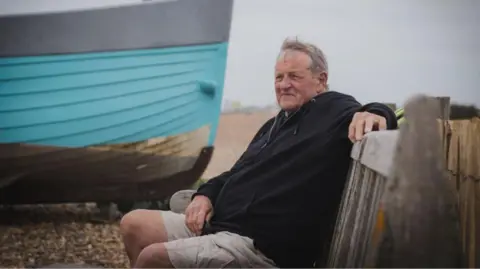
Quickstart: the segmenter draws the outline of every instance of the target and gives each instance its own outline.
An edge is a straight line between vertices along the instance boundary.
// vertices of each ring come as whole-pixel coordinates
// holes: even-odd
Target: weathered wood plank
[[[351,178],[360,179],[350,181],[349,191],[345,193],[345,199],[339,216],[328,263],[328,267],[336,267],[340,268],[351,267],[358,267],[364,264],[366,259],[369,255],[370,250],[373,230],[376,225],[376,212],[378,211],[379,201],[385,182],[385,178],[364,166],[362,166],[358,163],[360,169],[356,169],[356,174]]]
[[[471,236],[474,241],[473,245],[471,247],[471,251],[469,252],[470,256],[470,260],[469,267],[476,268],[480,267],[480,228],[479,230],[480,224],[480,181],[474,181],[474,201],[472,202],[472,206],[474,209],[474,215],[472,219],[472,224],[473,230]]]
[[[437,99],[418,96],[409,101],[405,109],[407,121],[402,127],[397,145],[397,153],[394,158],[395,166],[392,174],[388,179],[382,201],[385,208],[386,222],[390,228],[388,233],[384,233],[384,239],[379,250],[383,255],[376,266],[383,267],[460,267],[460,261],[461,253],[456,206],[455,200],[447,182],[444,166],[440,135],[439,136],[436,120],[443,116]]]
[[[395,143],[397,131],[385,131],[367,134],[365,138],[354,145],[351,152],[352,164],[347,181],[343,199],[339,211],[339,215],[335,229],[332,245],[330,249],[330,256],[328,262],[328,267],[357,267],[364,264],[370,248],[373,230],[376,225],[376,214],[385,182],[385,178],[382,173],[386,175],[390,169],[393,150]],[[383,148],[387,151],[391,149],[387,158],[381,159],[375,152],[368,148],[378,148],[379,146]],[[377,168],[383,172],[379,174],[373,169]]]
[[[465,148],[466,164],[467,162],[465,169],[464,174],[470,177],[472,177],[476,180],[480,180],[480,118],[472,118],[468,124],[467,137],[465,143]]]
[[[441,123],[450,128],[446,138],[447,151],[444,156],[446,161],[450,184],[455,186],[456,193],[459,209],[462,245],[462,250],[464,255],[463,264],[471,268],[479,267],[480,263],[480,233],[477,228],[480,224],[480,118],[469,118],[471,119],[452,120]]]
[[[363,140],[359,143],[363,144],[363,150],[361,154],[357,160],[363,165],[379,173],[383,176],[388,176],[392,167],[393,163],[393,156],[394,156],[399,135],[399,131],[396,130],[392,131],[386,131],[374,132],[367,134]]]

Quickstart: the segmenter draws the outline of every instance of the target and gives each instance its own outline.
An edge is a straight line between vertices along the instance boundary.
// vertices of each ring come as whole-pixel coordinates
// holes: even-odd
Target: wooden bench
[[[351,268],[370,267],[460,267],[461,250],[458,226],[458,216],[455,198],[446,177],[441,152],[442,148],[437,121],[441,117],[442,111],[439,99],[423,96],[416,96],[405,105],[405,121],[399,130],[375,132],[369,134],[361,141],[355,144],[351,153],[352,162],[339,211],[331,242],[327,247],[330,249],[328,258],[317,261],[316,266]],[[185,190],[176,193],[171,197],[170,204],[171,211],[183,213],[195,190]]]
[[[417,267],[423,268],[440,267],[461,267],[461,250],[457,206],[453,190],[446,176],[442,152],[442,143],[437,119],[442,118],[442,100],[424,96],[417,96],[409,100],[405,108],[406,121],[399,130],[370,133],[360,142],[355,144],[351,154],[352,165],[340,208],[327,264],[328,267]]]

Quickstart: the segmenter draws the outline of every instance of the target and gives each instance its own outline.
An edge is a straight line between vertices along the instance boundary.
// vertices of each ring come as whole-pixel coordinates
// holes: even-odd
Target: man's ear
[[[322,73],[318,74],[316,78],[319,86],[322,85],[326,88],[327,86],[328,74],[324,72],[320,72]]]
[[[321,83],[322,83],[326,85],[327,83],[328,78],[328,74],[326,72],[322,72],[322,74],[321,72],[319,76],[320,82]]]

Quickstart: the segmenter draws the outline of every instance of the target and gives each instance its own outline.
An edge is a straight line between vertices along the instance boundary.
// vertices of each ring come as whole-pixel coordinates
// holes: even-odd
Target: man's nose
[[[278,85],[280,89],[286,89],[290,88],[291,84],[289,80],[290,79],[285,79],[285,78],[281,80]]]

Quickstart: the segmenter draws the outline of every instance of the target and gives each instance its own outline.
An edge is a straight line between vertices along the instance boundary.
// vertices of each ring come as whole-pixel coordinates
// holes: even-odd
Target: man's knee
[[[125,241],[129,241],[133,240],[143,242],[146,244],[166,242],[167,241],[167,237],[162,218],[160,211],[138,209],[130,212],[123,216],[120,222],[120,232]]]
[[[174,268],[169,258],[165,245],[162,243],[155,243],[157,244],[152,244],[144,248],[140,253],[135,264],[135,268]]]
[[[143,212],[146,210],[138,209],[129,212],[123,216],[120,222],[120,231],[123,236],[131,234],[133,232],[142,225],[142,220],[145,213]]]

